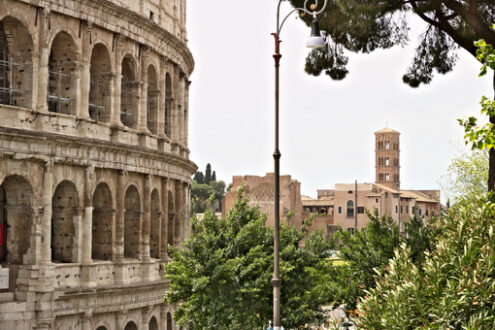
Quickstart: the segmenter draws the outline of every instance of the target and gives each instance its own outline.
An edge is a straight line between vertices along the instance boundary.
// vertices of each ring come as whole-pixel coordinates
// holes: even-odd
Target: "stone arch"
[[[156,68],[153,64],[150,64],[147,69],[148,88],[147,89],[147,127],[152,134],[157,134],[158,130],[158,103],[159,97],[158,80]]]
[[[136,62],[131,55],[126,55],[122,62],[121,92],[121,116],[120,116],[122,124],[131,128],[137,128],[137,120],[139,115],[136,111],[138,103],[138,97],[139,81],[137,81],[137,67]]]
[[[75,236],[75,218],[79,204],[78,192],[73,182],[67,181],[62,181],[57,187],[53,195],[52,202],[52,216],[51,237],[52,261],[56,262],[67,263],[74,262],[73,243]]]
[[[23,107],[31,107],[32,93],[32,76],[33,72],[32,67],[33,51],[34,43],[28,28],[19,20],[11,16],[6,16],[0,22],[0,104]]]
[[[96,328],[96,330],[109,330],[104,326],[98,326],[100,327]]]
[[[108,122],[111,115],[110,110],[111,104],[110,85],[112,73],[111,70],[111,58],[107,47],[102,43],[97,43],[92,50],[90,64],[90,81],[89,104],[89,115],[94,120]]]
[[[173,322],[172,317],[170,312],[168,313],[167,314],[167,330],[172,330],[173,328]]]
[[[154,189],[151,195],[151,203],[150,226],[150,256],[153,258],[160,258],[160,226],[161,208],[159,194],[157,190],[158,189]]]
[[[168,233],[167,241],[169,245],[174,246],[175,242],[174,243],[175,221],[175,207],[174,198],[172,192],[169,191],[168,194],[168,216],[167,214],[168,220],[168,228],[167,235]]]
[[[171,135],[171,116],[173,101],[173,93],[172,80],[170,75],[167,71],[165,79],[165,112],[164,116],[165,116],[164,120],[165,126],[164,128],[165,132],[164,132],[169,138]]]
[[[141,206],[140,196],[138,190],[134,185],[130,185],[126,190],[124,202],[125,213],[124,220],[124,257],[136,259],[139,257],[140,240]]]
[[[150,320],[148,325],[149,329],[150,330],[158,330],[159,328],[158,329],[158,324],[157,320],[154,315]]]
[[[28,181],[22,177],[17,175],[7,176],[0,186],[0,263],[17,264],[23,264],[23,257],[29,249],[30,245],[30,237],[33,220],[33,208],[34,196],[32,187]]]
[[[114,213],[111,190],[107,184],[103,182],[98,184],[94,192],[93,197],[92,236],[92,259],[101,260],[112,260],[113,214]]]
[[[131,321],[129,321],[126,325],[124,329],[125,330],[138,330],[138,328],[135,322]]]
[[[78,91],[76,87],[75,82],[77,75],[78,54],[76,45],[71,35],[65,31],[61,31],[55,37],[52,43],[49,60],[48,103],[48,109],[51,112],[75,115],[77,96]]]

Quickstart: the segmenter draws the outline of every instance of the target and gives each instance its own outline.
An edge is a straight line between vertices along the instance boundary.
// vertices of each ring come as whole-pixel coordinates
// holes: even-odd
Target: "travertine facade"
[[[140,329],[176,329],[172,317],[173,307],[161,301],[168,286],[159,266],[167,260],[166,244],[180,245],[188,233],[190,178],[197,168],[189,159],[187,122],[189,79],[194,63],[186,44],[185,19],[185,0],[0,0],[0,267],[0,275],[8,271],[8,288],[0,290],[0,329],[79,329],[83,330]]]

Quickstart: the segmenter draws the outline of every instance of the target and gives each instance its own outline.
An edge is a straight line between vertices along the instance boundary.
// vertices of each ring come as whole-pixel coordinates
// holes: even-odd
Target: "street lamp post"
[[[305,0],[303,8],[297,8],[288,13],[282,21],[280,21],[280,7],[283,0],[279,0],[277,8],[277,22],[276,32],[272,34],[275,40],[275,51],[273,55],[275,63],[275,150],[273,154],[274,162],[275,206],[274,213],[274,271],[272,280],[273,288],[273,329],[280,330],[280,293],[281,281],[279,273],[279,236],[280,216],[279,212],[280,196],[280,160],[281,154],[279,150],[279,72],[280,60],[282,56],[280,53],[280,36],[281,30],[288,17],[295,12],[311,14],[313,18],[312,25],[311,34],[307,42],[306,46],[310,48],[320,48],[325,46],[325,41],[320,34],[317,17],[326,8],[327,0],[324,0],[322,7],[318,10],[318,0],[312,0],[308,10],[308,4],[309,0]]]

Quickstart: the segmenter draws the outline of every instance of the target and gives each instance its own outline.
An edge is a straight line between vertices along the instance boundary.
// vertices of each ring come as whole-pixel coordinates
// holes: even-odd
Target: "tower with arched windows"
[[[188,48],[185,24],[185,0],[96,1],[86,0],[50,0],[42,1],[4,0],[0,3],[0,329],[72,329],[95,330],[138,329],[177,329],[172,317],[175,306],[163,303],[163,296],[168,288],[161,266],[169,261],[168,246],[180,246],[188,234],[191,184],[191,176],[198,168],[189,158],[188,139],[188,106],[189,78],[194,68],[194,60]]]
[[[384,128],[375,132],[375,182],[377,183],[396,190],[400,190],[400,133],[390,128]]]

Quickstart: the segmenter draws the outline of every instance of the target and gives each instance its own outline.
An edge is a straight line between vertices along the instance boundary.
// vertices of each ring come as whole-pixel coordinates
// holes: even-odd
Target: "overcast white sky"
[[[281,87],[280,102],[281,119],[280,128],[281,174],[289,174],[300,182],[302,194],[316,197],[316,189],[332,189],[335,183],[374,182],[374,132],[387,125],[401,132],[401,188],[436,189],[451,160],[463,145],[463,131],[455,119],[465,116],[479,114],[479,101],[482,95],[492,96],[491,77],[478,78],[479,63],[464,50],[459,50],[459,61],[453,72],[436,76],[431,84],[414,90],[402,83],[402,76],[411,62],[418,35],[424,26],[418,19],[413,22],[410,46],[349,56],[349,74],[344,81],[332,81],[328,76],[314,77],[304,74],[304,63],[308,50],[304,45],[310,30],[295,16],[286,23],[282,35]],[[273,39],[270,34],[275,28],[277,0],[189,0],[188,5],[188,31],[189,45],[197,65],[191,77],[189,139],[192,160],[204,171],[206,163],[211,163],[219,178],[230,184],[233,175],[262,175],[273,170],[274,130],[274,102]],[[286,3],[285,14],[291,9]]]

